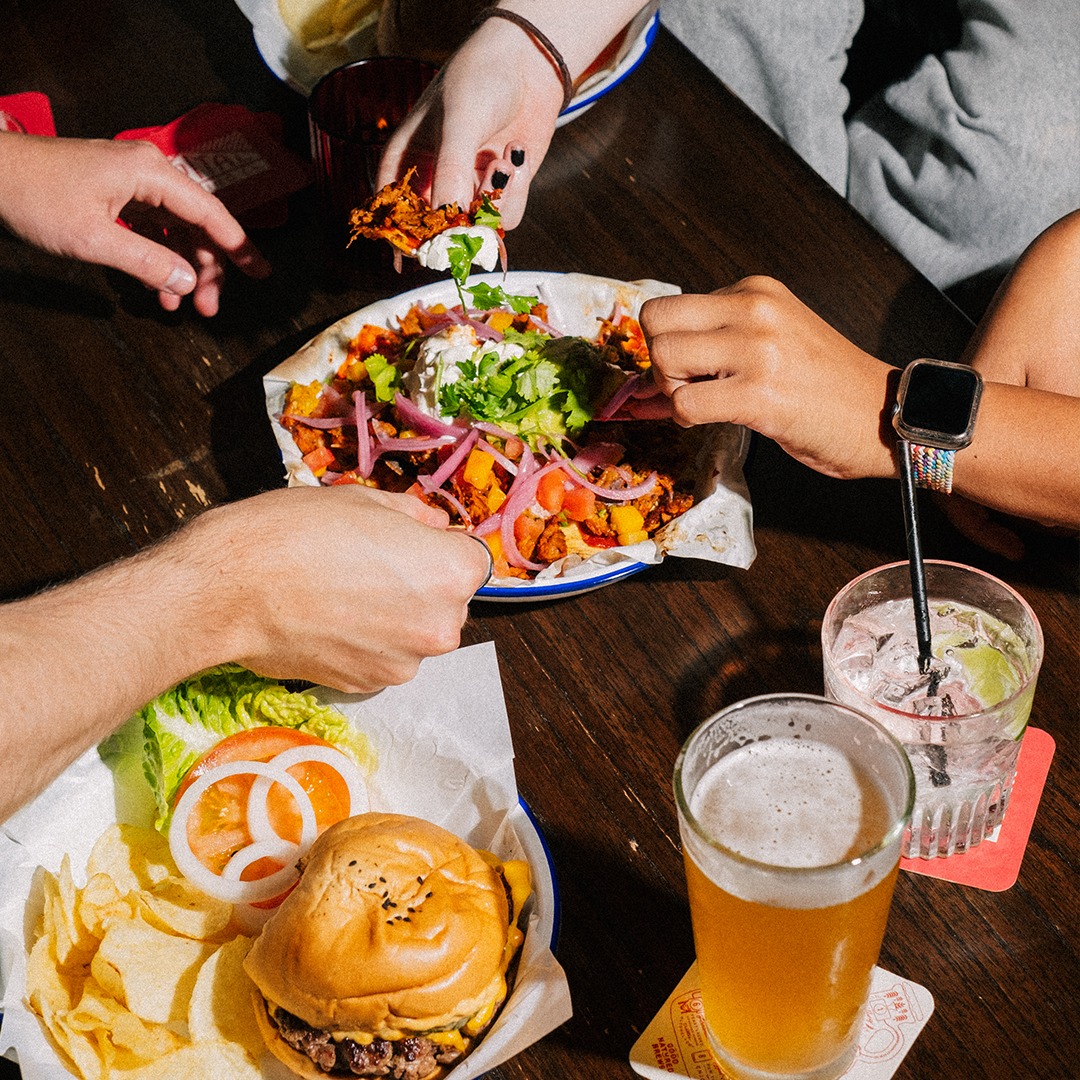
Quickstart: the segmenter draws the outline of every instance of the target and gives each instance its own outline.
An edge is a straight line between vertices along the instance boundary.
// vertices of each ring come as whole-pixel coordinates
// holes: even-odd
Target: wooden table
[[[749,464],[759,556],[749,571],[676,560],[588,596],[531,606],[475,603],[463,640],[496,642],[516,748],[518,784],[548,839],[558,872],[563,918],[558,953],[569,978],[576,1014],[565,1026],[492,1074],[493,1080],[631,1077],[627,1052],[692,962],[693,952],[669,775],[679,744],[698,721],[727,702],[765,691],[822,689],[817,629],[828,601],[840,586],[867,568],[905,557],[897,485],[830,481],[806,470],[762,439]],[[336,287],[322,276],[309,189],[292,198],[288,225],[256,237],[276,271],[263,285],[232,277],[218,318],[162,314],[141,287],[102,269],[62,262],[0,236],[0,506],[0,597],[10,598],[133,552],[206,507],[282,483],[280,464],[262,408],[260,377],[331,321],[398,287],[392,278],[353,288]],[[557,134],[522,225],[508,238],[512,267],[663,279],[703,292],[753,272],[775,275],[857,344],[894,363],[925,355],[956,358],[971,330],[970,323],[663,31],[644,64],[621,88]],[[960,539],[929,505],[924,509],[927,554],[981,565],[1022,590],[1042,621],[1047,645],[1033,719],[1059,746],[1017,885],[997,894],[902,873],[880,963],[932,991],[937,1009],[897,1074],[907,1078],[1064,1078],[1080,1060],[1073,998],[1079,983],[1078,811],[1076,542],[1033,534],[1025,561],[1006,565]],[[36,88],[50,95],[61,135],[110,137],[120,130],[167,122],[203,100],[233,102],[281,113],[290,145],[306,154],[304,102],[264,68],[242,13],[222,0],[100,0],[94,3],[15,3],[0,40],[0,94]]]

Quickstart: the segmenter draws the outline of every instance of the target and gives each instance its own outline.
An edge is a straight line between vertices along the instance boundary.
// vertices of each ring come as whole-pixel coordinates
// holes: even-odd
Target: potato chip
[[[116,922],[110,925],[91,964],[91,972],[100,984],[136,1015],[146,1020],[164,1024],[176,1021],[186,1021],[189,1000],[199,968],[216,946],[165,933],[137,917],[129,923]]]
[[[279,12],[287,28],[306,48],[317,49],[333,44],[365,25],[374,23],[377,17],[380,0],[278,0]]]
[[[170,853],[167,838],[153,829],[129,825],[115,825],[102,834],[92,849],[87,868],[88,879],[98,873],[105,873],[114,881],[121,896],[138,889],[150,890],[161,881],[178,873]]]
[[[122,896],[115,882],[107,873],[99,872],[90,877],[85,887],[80,891],[77,910],[82,921],[89,933],[100,939],[104,937],[109,925],[117,921],[128,921],[134,916],[134,903],[129,897],[140,895],[137,892]]]
[[[257,1063],[239,1045],[223,1042],[202,1042],[188,1045],[150,1064],[130,1070],[113,1070],[112,1080],[262,1080],[263,1074]]]
[[[97,947],[97,940],[89,933],[76,909],[78,894],[71,875],[69,857],[64,855],[58,876],[46,873],[41,878],[44,895],[43,920],[43,934],[52,939],[56,963],[64,972],[87,974],[87,967]]]
[[[265,1049],[251,1008],[251,982],[241,966],[252,939],[235,936],[231,906],[201,894],[176,869],[165,837],[150,829],[116,825],[101,835],[90,856],[86,886],[76,887],[67,856],[56,874],[41,869],[35,881],[41,897],[41,913],[27,961],[26,1003],[42,1020],[59,1058],[86,1080],[260,1080],[258,1061]]]
[[[28,1005],[39,1015],[46,1017],[69,1010],[81,995],[84,978],[62,972],[56,962],[54,939],[43,935],[36,940],[28,956],[26,980]]]
[[[198,1042],[223,1041],[236,1043],[248,1050],[256,1060],[264,1050],[265,1045],[256,1022],[252,1005],[253,982],[241,965],[253,942],[250,938],[238,937],[217,950],[203,965],[199,972],[189,1005],[188,1028],[192,1040]]]
[[[147,1061],[152,1061],[181,1047],[184,1041],[168,1028],[161,1025],[146,1023],[122,1005],[91,977],[86,982],[80,1002],[64,1017],[64,1025],[72,1032],[97,1033],[99,1041],[103,1039],[110,1045],[103,1056],[112,1064],[119,1057],[125,1057],[131,1067]]]
[[[139,913],[148,924],[162,930],[186,937],[201,940],[220,939],[226,930],[232,917],[232,905],[215,899],[197,889],[181,876],[168,878],[156,884],[150,892],[142,891],[135,895]]]

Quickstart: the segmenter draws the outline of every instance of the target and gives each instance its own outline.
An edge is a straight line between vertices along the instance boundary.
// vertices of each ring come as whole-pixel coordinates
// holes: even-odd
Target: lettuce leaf
[[[375,768],[375,755],[365,735],[355,729],[341,712],[320,703],[313,694],[291,691],[278,681],[259,676],[237,665],[230,664],[212,668],[180,683],[153,700],[99,746],[100,756],[122,778],[140,771],[150,789],[156,810],[155,828],[164,829],[169,818],[170,803],[184,776],[196,761],[222,739],[247,728],[275,725],[302,730],[337,746],[369,774]]]

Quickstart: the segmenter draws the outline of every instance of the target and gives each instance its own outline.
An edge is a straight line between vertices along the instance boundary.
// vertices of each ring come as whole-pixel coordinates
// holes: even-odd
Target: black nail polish
[[[504,188],[508,182],[509,178],[508,174],[501,171],[495,171],[492,175],[492,185],[494,189],[500,190]]]
[[[510,151],[510,161],[515,167],[519,167],[523,165],[525,160],[525,151],[521,148],[516,148]]]

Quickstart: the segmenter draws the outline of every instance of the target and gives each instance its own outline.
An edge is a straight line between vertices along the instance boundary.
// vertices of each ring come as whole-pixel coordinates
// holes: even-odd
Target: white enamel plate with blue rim
[[[568,559],[545,569],[533,579],[497,578],[477,592],[478,599],[500,602],[532,602],[574,596],[617,582],[671,555],[701,558],[746,567],[754,557],[750,506],[741,471],[749,436],[743,428],[714,424],[703,431],[694,469],[699,478],[698,502],[689,511],[666,526],[656,538],[632,546],[603,549],[587,560]],[[288,486],[318,486],[318,481],[305,463],[290,433],[278,422],[290,384],[327,380],[338,370],[346,355],[349,343],[365,324],[394,327],[415,303],[456,305],[459,301],[453,281],[447,278],[372,304],[335,322],[263,378],[267,412],[281,454]],[[512,270],[509,274],[476,275],[469,281],[500,285],[512,294],[537,296],[547,306],[549,323],[564,334],[595,338],[600,320],[610,317],[616,307],[635,316],[646,299],[680,292],[676,286],[649,280],[626,282],[586,275]]]

